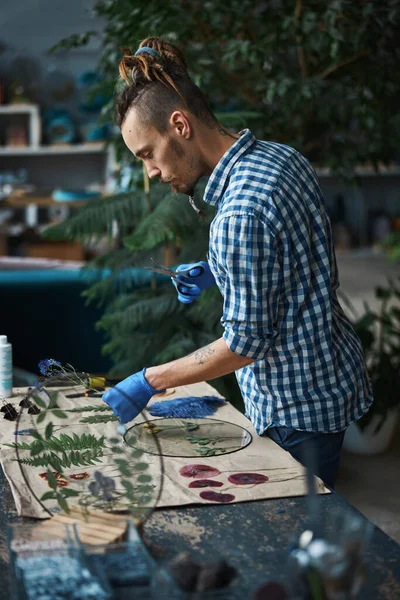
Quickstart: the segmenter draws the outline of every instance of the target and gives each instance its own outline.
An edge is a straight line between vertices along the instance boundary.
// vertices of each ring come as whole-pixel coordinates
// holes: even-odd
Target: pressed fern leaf
[[[101,449],[105,447],[104,436],[97,438],[96,435],[83,433],[79,437],[75,432],[72,437],[66,434],[60,434],[59,438],[53,436],[48,439],[34,440],[30,443],[20,442],[8,445],[21,450],[29,450],[31,451],[36,448],[39,443],[42,451],[48,450],[56,452],[64,452],[70,450]]]
[[[29,444],[24,442],[21,442],[17,443],[4,443],[0,445],[14,448],[17,448],[21,450],[31,450],[31,444]]]
[[[83,466],[94,465],[99,462],[100,462],[103,455],[102,449],[94,448],[80,452],[80,451],[63,452],[61,456],[53,452],[45,453],[39,456],[19,459],[20,464],[36,467],[46,467],[50,466],[59,471],[72,466]]]
[[[105,411],[109,411],[113,410],[108,406],[106,405],[86,405],[88,406],[84,406],[71,409],[65,410],[65,412],[81,412],[96,411],[101,412]]]
[[[118,416],[112,415],[93,415],[95,416],[85,417],[81,419],[80,418],[80,423],[86,423],[90,424],[103,423],[119,420]]]

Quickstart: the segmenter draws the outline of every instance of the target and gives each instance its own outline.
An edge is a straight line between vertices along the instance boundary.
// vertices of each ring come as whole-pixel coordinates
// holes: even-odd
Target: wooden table
[[[306,522],[305,497],[240,503],[228,505],[214,505],[175,509],[163,509],[155,512],[145,526],[144,537],[154,557],[168,557],[180,551],[189,551],[194,558],[206,562],[215,557],[223,557],[238,570],[239,576],[235,584],[243,599],[251,599],[255,590],[266,581],[276,581],[285,582],[287,550],[296,535],[302,531]],[[395,600],[400,597],[400,546],[380,530],[375,528],[371,543],[366,554],[369,566],[368,577],[359,597],[363,600]],[[22,521],[16,514],[11,492],[2,472],[0,474],[0,600],[10,600],[8,588],[8,562],[6,540],[8,524]],[[360,514],[337,494],[320,496],[322,515],[326,517],[334,510],[348,510]]]

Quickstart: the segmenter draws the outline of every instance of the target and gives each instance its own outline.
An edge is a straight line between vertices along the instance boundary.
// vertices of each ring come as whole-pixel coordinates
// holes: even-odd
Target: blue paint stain
[[[33,429],[24,429],[22,430],[14,431],[14,435],[32,435]]]

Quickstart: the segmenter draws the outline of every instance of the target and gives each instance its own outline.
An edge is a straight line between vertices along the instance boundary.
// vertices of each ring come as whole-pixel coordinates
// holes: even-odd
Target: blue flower
[[[32,392],[33,389],[40,392],[44,390],[44,382],[43,378],[39,379],[38,377],[29,388],[29,392]]]
[[[99,471],[95,471],[94,476],[96,481],[92,481],[89,485],[88,488],[91,494],[95,496],[101,495],[103,500],[106,502],[112,501],[113,497],[113,492],[115,489],[115,483],[112,478],[103,476]]]
[[[47,376],[48,376],[61,371],[61,369],[56,367],[60,367],[62,366],[60,362],[53,359],[42,359],[38,364],[39,370],[42,375]]]

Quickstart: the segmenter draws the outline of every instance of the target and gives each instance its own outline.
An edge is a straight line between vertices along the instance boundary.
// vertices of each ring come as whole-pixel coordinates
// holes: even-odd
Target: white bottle
[[[12,348],[11,343],[9,343],[6,335],[0,335],[0,397],[6,398],[11,397],[13,392],[12,387]]]

